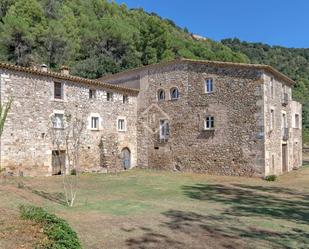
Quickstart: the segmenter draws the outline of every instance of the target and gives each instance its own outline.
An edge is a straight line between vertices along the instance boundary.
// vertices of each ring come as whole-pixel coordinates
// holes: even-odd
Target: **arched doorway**
[[[121,153],[122,165],[124,169],[129,169],[131,166],[131,153],[129,149],[128,148],[124,148]]]

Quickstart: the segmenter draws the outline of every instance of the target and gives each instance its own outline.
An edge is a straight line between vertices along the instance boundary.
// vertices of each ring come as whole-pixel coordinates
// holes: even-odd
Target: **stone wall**
[[[283,159],[282,145],[287,145],[287,155],[288,166],[286,171],[290,171],[294,168],[298,168],[302,165],[301,152],[302,147],[301,118],[301,104],[298,103],[292,100],[292,91],[291,86],[275,78],[269,74],[264,74],[263,78],[265,82],[264,87],[265,125],[264,123],[265,131],[265,174],[268,175],[274,174],[278,175],[284,173],[283,164]],[[287,119],[288,139],[283,139],[283,114],[285,114]],[[270,126],[270,113],[272,109],[275,117],[274,119],[273,130]],[[295,120],[295,114],[299,114],[299,128],[294,128]],[[284,104],[283,87],[288,96],[287,103]],[[271,92],[271,79],[273,83],[273,95]]]
[[[226,67],[219,67],[201,64],[179,63],[160,67],[149,68],[139,72],[140,80],[140,92],[138,98],[138,166],[172,170],[202,172],[213,174],[232,175],[264,175],[264,145],[263,136],[260,135],[263,130],[263,97],[261,72],[257,70]],[[159,119],[168,119],[170,126],[170,136],[168,141],[159,141]],[[206,115],[211,115],[215,117],[215,130],[203,130],[203,121]],[[214,93],[204,94],[204,80],[211,77],[214,81],[215,87]],[[171,100],[169,92],[172,87],[178,87],[181,97],[177,100]],[[157,94],[159,89],[164,89],[166,101],[157,101]],[[117,84],[117,75],[112,81]],[[122,83],[125,76],[121,74]],[[129,73],[128,78],[133,77]]]
[[[2,103],[6,102],[9,96],[13,96],[13,103],[12,108],[8,116],[3,135],[1,139],[1,166],[17,174],[22,173],[25,175],[50,175],[52,171],[52,150],[58,149],[52,146],[52,138],[50,129],[51,125],[50,118],[55,110],[62,111],[66,114],[84,113],[87,124],[89,123],[89,117],[92,112],[100,115],[100,130],[94,131],[88,128],[84,129],[82,136],[81,155],[81,167],[83,171],[92,171],[101,170],[103,166],[109,170],[119,170],[123,168],[120,156],[121,150],[126,147],[131,151],[131,155],[132,167],[136,166],[137,157],[136,128],[137,115],[136,108],[137,107],[136,96],[132,95],[129,96],[129,103],[123,104],[123,94],[129,94],[122,91],[114,92],[114,102],[109,102],[106,98],[106,93],[112,91],[103,87],[61,80],[56,82],[62,82],[64,86],[64,100],[55,100],[53,96],[54,87],[53,82],[53,78],[40,76],[9,70],[0,69],[1,79],[1,99]],[[126,119],[127,128],[125,132],[119,132],[117,129],[117,121],[118,117],[122,117]],[[96,89],[96,99],[89,99],[89,88]]]

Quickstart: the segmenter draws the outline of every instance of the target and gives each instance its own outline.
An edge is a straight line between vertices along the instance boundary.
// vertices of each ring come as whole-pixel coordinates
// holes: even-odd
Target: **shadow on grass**
[[[229,205],[227,210],[225,212],[230,215],[237,216],[256,216],[266,218],[270,218],[281,219],[304,224],[309,224],[309,199],[308,195],[303,195],[288,189],[272,187],[252,186],[238,184],[232,185],[208,184],[210,185],[202,184],[198,184],[193,186],[183,186],[184,194],[191,198],[201,200],[206,200]],[[266,194],[262,192],[268,192]]]
[[[65,199],[65,195],[63,193],[59,192],[51,193],[43,191],[41,191],[34,189],[30,187],[27,187],[28,190],[32,192],[32,193],[37,195],[43,198],[52,202],[58,203],[58,204],[66,206],[67,204]]]
[[[309,233],[303,226],[309,224],[309,207],[308,196],[290,189],[284,188],[257,186],[249,186],[241,184],[228,185],[212,184],[208,185],[204,184],[198,184],[191,186],[183,186],[184,194],[190,198],[202,201],[209,201],[221,204],[225,209],[218,214],[214,215],[200,214],[195,212],[191,212],[179,210],[169,210],[162,213],[164,220],[159,224],[159,228],[139,228],[143,234],[139,237],[127,240],[127,247],[132,248],[229,248],[280,248],[284,249],[293,248],[308,248],[309,240]],[[252,223],[247,223],[249,218],[261,218],[261,221],[269,222],[270,228],[263,226],[254,225],[254,219],[252,219]],[[295,227],[285,227],[280,223],[280,219],[290,221],[295,223]],[[273,229],[271,218],[274,219],[278,230]]]

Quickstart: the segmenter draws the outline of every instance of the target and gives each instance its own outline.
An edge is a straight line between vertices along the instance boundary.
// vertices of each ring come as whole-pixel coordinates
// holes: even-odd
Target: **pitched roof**
[[[253,69],[263,70],[270,73],[289,84],[293,85],[297,83],[296,82],[290,78],[269,65],[257,64],[238,63],[232,62],[213,61],[207,60],[196,60],[190,59],[180,58],[174,60],[148,65],[136,68],[118,73],[105,76],[100,78],[99,80],[106,80],[114,78],[116,76],[123,76],[134,72],[138,72],[149,69],[162,67],[179,63],[185,62],[190,63],[201,64],[205,64],[214,66],[227,67],[248,68],[248,69],[252,68]]]
[[[107,89],[135,94],[136,94],[140,91],[137,89],[120,86],[115,84],[111,84],[107,83],[97,80],[88,79],[80,77],[69,75],[67,75],[55,72],[45,71],[37,69],[19,66],[11,64],[5,63],[1,63],[0,61],[0,68],[10,70],[37,75],[41,76],[50,77],[54,79],[63,80],[67,80],[73,82],[81,83],[100,86],[102,87],[106,87]]]

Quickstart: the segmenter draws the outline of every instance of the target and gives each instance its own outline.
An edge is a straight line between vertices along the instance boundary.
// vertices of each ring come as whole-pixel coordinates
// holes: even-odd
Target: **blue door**
[[[123,169],[129,169],[131,166],[131,154],[129,149],[128,148],[124,148],[121,153],[122,163],[123,167],[125,168]]]

